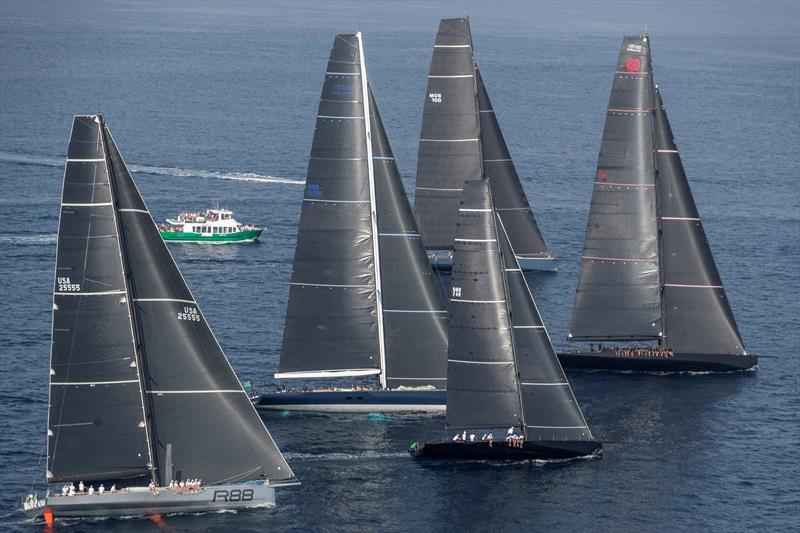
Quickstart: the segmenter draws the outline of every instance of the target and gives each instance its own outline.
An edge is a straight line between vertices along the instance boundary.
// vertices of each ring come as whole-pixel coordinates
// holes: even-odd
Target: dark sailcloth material
[[[655,217],[655,176],[652,127],[652,72],[648,38],[643,36],[623,38],[613,83],[596,173],[570,333],[570,339],[657,339],[662,334],[657,229]]]
[[[474,180],[467,183],[460,204],[453,256],[452,289],[450,308],[446,429],[497,428],[522,427],[523,420],[510,319],[507,305],[503,266],[497,239],[497,232],[490,191],[487,180]]]
[[[418,157],[415,196],[415,214],[427,249],[442,250],[452,248],[459,203],[464,183],[469,180],[481,179],[482,167],[479,142],[479,126],[471,35],[468,17],[455,19],[443,19],[439,24],[428,80],[424,106]]]
[[[526,196],[505,141],[479,70],[476,66],[477,95],[480,115],[480,127],[481,147],[484,175],[490,178],[495,208],[502,218],[515,252],[519,257],[530,258],[549,258],[550,254],[542,236]]]
[[[372,237],[368,156],[361,77],[359,40],[357,35],[336,35],[329,58],[309,161],[290,288],[278,377],[307,377],[331,375],[363,375],[380,373],[380,362],[374,252]]]
[[[73,122],[65,170],[58,238],[53,306],[47,477],[49,482],[128,478],[149,475],[149,453],[136,355],[126,295],[126,287],[99,118],[92,116],[76,116]]]
[[[139,347],[157,479],[163,486],[174,478],[201,478],[208,484],[268,478],[272,481],[291,480],[294,476],[248,398],[177,267],[139,193],[109,131],[105,127],[104,140],[107,148],[113,195],[116,202],[124,260],[127,266],[129,290]],[[174,473],[165,471],[166,444],[171,444]]]
[[[742,355],[746,352],[699,216],[659,92],[655,91],[655,137],[661,223],[661,237],[664,285],[665,344],[679,353],[704,353]]]
[[[379,250],[382,285],[382,294],[386,360],[386,380],[389,388],[431,386],[445,388],[447,367],[447,314],[445,297],[437,277],[428,259],[402,183],[395,159],[373,95],[370,89],[369,99],[371,124]]]
[[[520,266],[500,213],[496,213],[496,218],[505,272],[507,289],[512,321],[514,346],[522,398],[527,440],[535,441],[554,440],[594,440],[556,355],[555,351]],[[490,181],[491,188],[494,188],[494,181]]]

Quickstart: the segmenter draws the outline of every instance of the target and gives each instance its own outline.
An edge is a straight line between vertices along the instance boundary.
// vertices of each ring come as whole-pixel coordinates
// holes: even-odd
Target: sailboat
[[[438,29],[428,80],[419,147],[415,195],[415,212],[430,259],[437,268],[447,271],[452,263],[453,239],[461,194],[465,182],[481,178],[484,174],[492,177],[495,205],[507,228],[519,261],[525,270],[554,270],[552,259],[529,204],[504,138],[482,77],[474,58],[469,18],[442,19]]]
[[[449,323],[448,383],[445,437],[424,443],[413,443],[408,451],[414,457],[465,459],[566,459],[597,454],[603,446],[593,438],[560,365],[517,258],[502,217],[493,204],[492,181],[485,179],[466,182],[459,208],[453,260],[451,309]]]
[[[47,495],[41,499],[30,493],[22,508],[30,516],[45,516],[49,523],[55,517],[133,515],[216,510],[275,505],[275,488],[298,482],[248,398],[161,237],[101,114],[74,117],[65,169],[58,236],[52,319],[52,337],[47,446]],[[186,487],[185,480],[201,480]]]
[[[330,387],[263,394],[258,400],[256,406],[262,409],[332,411],[443,411],[446,380],[447,320],[446,296],[427,258],[368,79],[360,33],[336,35],[331,51],[319,107],[302,207],[277,379],[375,379],[374,386],[334,390]]]
[[[559,353],[562,364],[567,367],[667,371],[733,371],[755,367],[758,358],[746,351],[715,263],[668,120],[659,91],[653,80],[649,36],[624,36],[614,78],[594,186],[569,339],[573,341],[595,341],[588,352]],[[603,342],[657,341],[658,346],[610,347]]]

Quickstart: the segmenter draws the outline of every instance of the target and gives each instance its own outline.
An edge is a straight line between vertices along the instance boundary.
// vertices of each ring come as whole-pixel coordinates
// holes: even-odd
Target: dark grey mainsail
[[[507,146],[478,67],[475,68],[480,119],[481,150],[484,174],[491,178],[491,188],[494,195],[494,207],[502,218],[517,257],[527,259],[550,259],[551,257],[529,204]]]
[[[657,225],[655,217],[655,163],[653,154],[652,71],[648,36],[628,36],[623,39],[613,83],[596,173],[570,333],[570,339],[657,339],[662,335]]]
[[[418,155],[415,197],[415,214],[427,248],[433,250],[448,250],[452,248],[459,203],[464,183],[469,180],[481,179],[482,165],[479,141],[479,125],[471,34],[468,17],[452,19],[443,19],[438,28],[427,85]]]
[[[428,259],[402,183],[396,162],[371,89],[369,94],[378,236],[379,246],[386,359],[385,364],[386,383],[389,388],[431,386],[443,389],[446,381],[447,357],[447,313],[445,297],[438,279]]]
[[[56,366],[51,377],[51,391],[93,389],[89,394],[65,394],[67,404],[50,409],[50,480],[120,479],[146,474],[163,487],[173,478],[202,478],[207,485],[265,478],[277,483],[295,478],[242,388],[165,245],[100,115],[75,118],[68,159],[59,243],[76,240],[59,252],[57,272],[73,272],[76,276],[62,286],[62,276],[57,275],[54,312],[53,360]],[[68,291],[73,299],[103,301],[113,295],[113,304],[124,310],[110,315],[118,321],[102,331],[104,316],[78,315],[69,322],[62,322],[61,291]],[[78,218],[64,218],[71,208],[89,209],[90,224],[83,225]],[[77,448],[72,470],[61,467],[61,450]],[[74,165],[95,165],[92,178],[87,167],[73,179],[70,168]],[[74,260],[82,251],[84,265],[92,265],[92,270],[81,270]],[[171,464],[166,461],[166,445],[172,445]],[[95,220],[104,226],[91,228]],[[108,206],[106,213],[93,211]]]
[[[505,273],[516,360],[523,406],[526,439],[535,441],[552,440],[594,440],[561,366],[519,263],[506,229],[502,213],[497,212],[496,219]],[[489,182],[493,190],[495,181]]]
[[[295,378],[379,375],[382,388],[429,387],[443,388],[446,380],[446,303],[435,274],[429,263],[368,81],[360,33],[338,35],[334,40],[320,102],[300,222],[278,378]]]
[[[310,157],[292,273],[278,378],[365,375],[381,373],[383,354],[377,284],[377,275],[371,201],[371,180],[372,162],[368,145],[365,106],[365,89],[362,52],[359,34],[336,35],[330,55],[320,102]]]
[[[659,91],[655,90],[655,139],[661,236],[664,306],[664,344],[680,353],[704,353],[742,355],[746,352],[700,219]]]
[[[50,404],[48,420],[48,481],[115,479],[149,476],[151,460],[136,353],[127,300],[126,284],[111,188],[102,138],[102,129],[99,119],[93,116],[77,116],[73,123],[65,169],[58,237],[53,305],[50,386]]]
[[[454,241],[451,306],[450,307],[446,429],[497,428],[524,426],[517,367],[515,361],[513,331],[507,302],[503,262],[500,251],[491,194],[487,179],[467,181],[459,207],[457,229]]]

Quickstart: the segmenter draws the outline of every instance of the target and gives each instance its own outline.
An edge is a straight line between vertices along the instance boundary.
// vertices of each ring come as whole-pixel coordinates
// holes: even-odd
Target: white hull
[[[275,506],[275,487],[261,484],[230,484],[203,488],[195,492],[178,493],[166,488],[160,488],[155,494],[146,488],[136,488],[121,490],[114,493],[95,494],[91,495],[85,494],[69,496],[51,495],[45,498],[44,505],[23,511],[30,517],[42,516],[46,509],[52,512],[53,518],[66,517],[130,516],[147,516],[157,514],[212,511]]]

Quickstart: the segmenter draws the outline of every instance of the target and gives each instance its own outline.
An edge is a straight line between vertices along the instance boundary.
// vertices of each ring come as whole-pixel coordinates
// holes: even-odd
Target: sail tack
[[[653,153],[652,72],[649,43],[646,36],[636,36],[623,39],[612,87],[595,178],[570,332],[571,339],[656,339],[662,335],[659,261],[657,223],[654,216],[656,205],[655,163]]]
[[[710,248],[673,136],[660,91],[656,88],[654,121],[661,234],[664,287],[665,343],[679,353],[704,353],[745,355],[745,349]]]
[[[74,145],[94,134],[97,148],[93,156],[105,169],[105,186],[110,218],[114,225],[103,228],[111,234],[96,234],[99,243],[112,234],[117,244],[115,261],[98,268],[98,279],[105,280],[111,272],[118,280],[101,292],[115,292],[114,303],[125,311],[111,315],[120,322],[110,327],[104,340],[108,345],[112,335],[118,335],[117,342],[130,345],[124,354],[97,341],[81,350],[83,358],[91,357],[107,365],[126,366],[117,380],[101,379],[102,375],[83,377],[85,382],[70,388],[86,385],[95,395],[80,398],[73,410],[82,418],[64,418],[62,409],[51,409],[50,428],[55,442],[55,427],[98,426],[104,432],[82,439],[70,434],[59,434],[59,439],[81,449],[74,459],[84,470],[95,468],[96,472],[52,476],[53,480],[119,479],[149,473],[161,486],[176,478],[198,477],[208,484],[267,478],[273,481],[290,480],[294,476],[247,397],[165,245],[101,116],[76,117],[73,131]],[[67,347],[75,354],[74,343],[67,346],[60,336],[61,307],[54,308],[54,355]],[[102,389],[116,384],[116,380],[132,389],[124,401],[112,395],[102,395]],[[105,254],[93,249],[88,238],[84,248],[86,264],[104,261]],[[92,331],[96,326],[92,316],[74,318],[74,331]],[[79,229],[65,222],[62,216],[58,239],[69,239]],[[74,358],[66,371],[71,384],[85,365]],[[132,462],[121,457],[137,444],[138,467],[125,472]],[[166,445],[172,445],[172,471],[167,471]],[[96,468],[97,456],[104,457],[113,468]],[[53,445],[53,468],[59,458],[59,445]],[[51,387],[57,387],[59,377],[57,372],[52,376]],[[97,454],[85,444],[97,441]],[[67,171],[75,156],[71,147]],[[62,211],[71,207],[73,202],[63,202]],[[59,269],[66,266],[59,251]],[[76,183],[65,179],[65,190]],[[84,187],[85,176],[80,184],[87,191],[96,187]],[[57,275],[56,299],[60,289]],[[81,285],[75,292],[87,290]]]
[[[443,19],[438,28],[427,85],[418,155],[415,197],[415,213],[428,250],[452,249],[459,204],[464,183],[482,177],[482,165],[479,142],[480,130],[478,115],[471,36],[468,17],[453,19]]]

